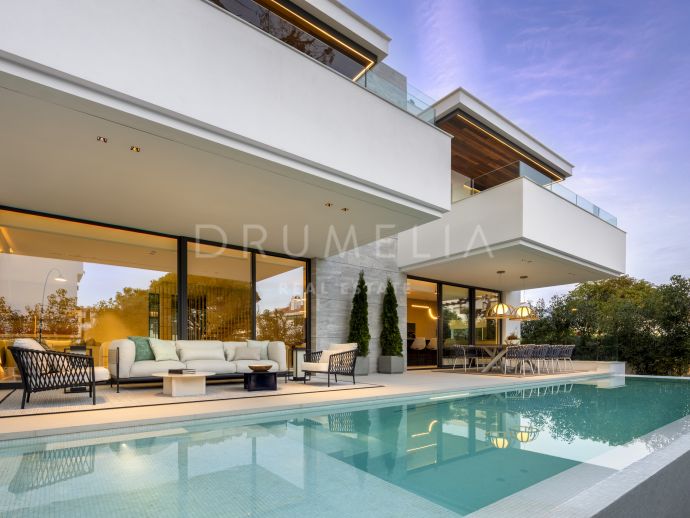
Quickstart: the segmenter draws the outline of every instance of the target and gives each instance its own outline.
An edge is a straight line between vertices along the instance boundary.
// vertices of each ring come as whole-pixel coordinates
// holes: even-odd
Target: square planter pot
[[[357,356],[355,364],[355,376],[365,376],[369,374],[369,357],[363,357]]]
[[[404,358],[401,356],[380,356],[378,359],[378,373],[397,374],[404,372]]]

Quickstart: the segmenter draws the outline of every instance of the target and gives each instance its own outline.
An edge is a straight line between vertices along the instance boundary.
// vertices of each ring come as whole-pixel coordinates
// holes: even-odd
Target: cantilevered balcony
[[[488,177],[455,184],[452,209],[438,220],[401,233],[399,237],[398,265],[409,274],[427,278],[500,289],[510,291],[524,288],[520,276],[529,276],[525,287],[532,288],[588,281],[619,275],[625,271],[625,252],[626,234],[616,226],[616,218],[558,184],[539,183],[540,178],[527,168],[517,166],[514,178],[493,179],[496,185],[490,185]],[[496,274],[497,270],[507,271],[499,286]]]
[[[493,188],[513,179],[524,177],[599,218],[613,226],[617,226],[617,218],[613,215],[563,185],[561,181],[556,181],[523,162],[517,161],[502,167],[485,173],[475,178],[470,178],[454,171],[452,175],[452,203],[480,193],[488,189]]]
[[[350,228],[355,227],[358,245],[434,219],[449,209],[450,136],[409,112],[408,92],[383,87],[373,74],[386,78],[383,67],[348,76],[254,25],[204,0],[168,0],[101,2],[74,0],[67,9],[60,0],[44,0],[39,10],[30,2],[8,1],[0,18],[0,108],[6,121],[0,152],[3,167],[14,172],[11,185],[3,186],[3,205],[180,235],[194,235],[196,223],[218,223],[231,243],[244,243],[243,223],[264,227],[268,236],[263,245],[270,250],[321,256],[332,225],[342,243]],[[156,211],[147,210],[150,200],[163,198],[167,201]],[[27,153],[20,142],[32,142],[41,153]],[[94,192],[91,208],[84,202],[81,191]],[[309,225],[309,247],[303,249],[304,226]],[[284,225],[295,238],[285,245]],[[142,150],[136,155],[129,152],[130,145]],[[397,93],[402,102],[393,102],[391,92]],[[329,9],[340,9],[337,3],[325,3]],[[106,145],[97,136],[110,137]],[[125,199],[129,210],[121,210]]]

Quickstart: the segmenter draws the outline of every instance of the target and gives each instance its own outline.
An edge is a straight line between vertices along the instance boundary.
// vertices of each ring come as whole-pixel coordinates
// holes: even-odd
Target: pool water
[[[675,439],[674,432],[659,429],[690,414],[690,382],[630,377],[594,380],[473,396],[451,394],[407,401],[393,405],[355,409],[334,408],[332,413],[292,413],[258,421],[212,420],[114,432],[69,435],[26,441],[0,443],[0,516],[234,516],[453,516],[469,514],[515,493],[573,473],[593,484]]]

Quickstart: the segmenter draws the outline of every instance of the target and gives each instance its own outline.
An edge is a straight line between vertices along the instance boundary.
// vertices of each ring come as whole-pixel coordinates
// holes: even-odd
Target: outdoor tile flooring
[[[249,393],[242,390],[241,385],[210,385],[209,396],[201,400],[197,396],[190,402],[161,396],[161,385],[143,389],[121,387],[120,396],[112,396],[111,406],[91,405],[87,395],[77,394],[64,396],[61,391],[55,391],[52,396],[56,400],[46,413],[36,412],[40,400],[38,395],[33,396],[28,409],[30,415],[18,415],[16,403],[6,406],[7,401],[0,404],[0,440],[126,427],[130,430],[155,423],[173,422],[212,417],[247,415],[260,415],[264,413],[328,406],[338,404],[361,404],[378,403],[388,399],[489,389],[518,384],[546,383],[596,374],[596,372],[579,372],[525,377],[481,376],[470,374],[446,374],[427,371],[416,371],[398,375],[372,374],[364,378],[365,383],[358,382],[354,387],[349,383],[341,382],[327,390],[325,380],[315,380],[305,385],[300,382],[279,382],[280,392],[268,394],[264,392]],[[84,401],[82,406],[70,406],[64,410],[85,410],[56,414],[55,409],[62,396]],[[108,387],[99,387],[97,394],[100,400],[115,392]],[[182,403],[178,404],[162,404],[157,401]],[[7,393],[0,391],[1,400]],[[218,397],[222,392],[228,395]],[[147,406],[141,405],[146,400]]]
[[[249,392],[244,390],[242,380],[230,382],[207,384],[206,395],[173,397],[164,395],[160,385],[121,385],[119,393],[108,385],[98,385],[96,392],[96,406],[92,405],[91,399],[87,392],[66,394],[63,390],[52,390],[33,394],[25,409],[21,409],[22,390],[18,389],[12,392],[0,391],[0,417],[21,416],[62,412],[73,412],[133,407],[163,405],[244,398],[271,397],[298,394],[309,394],[318,392],[372,388],[380,385],[368,383],[358,383],[354,385],[349,381],[333,383],[328,387],[326,381],[316,380],[306,383],[278,381],[278,391],[255,391]]]

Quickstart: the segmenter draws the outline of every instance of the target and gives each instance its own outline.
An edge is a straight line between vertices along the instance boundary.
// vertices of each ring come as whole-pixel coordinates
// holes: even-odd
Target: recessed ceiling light
[[[326,207],[330,207],[329,208],[333,206],[333,203],[329,202],[327,202],[323,205]]]
[[[350,211],[350,209],[346,207],[344,207],[340,209],[341,211],[346,212]]]
[[[97,141],[98,141],[102,143],[106,143],[108,142],[108,138],[104,136],[97,136]]]
[[[141,149],[139,146],[130,146],[130,151],[138,153],[142,150]]]

